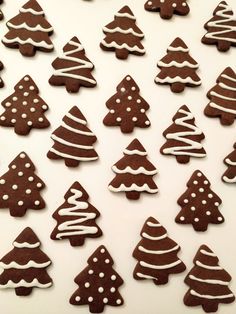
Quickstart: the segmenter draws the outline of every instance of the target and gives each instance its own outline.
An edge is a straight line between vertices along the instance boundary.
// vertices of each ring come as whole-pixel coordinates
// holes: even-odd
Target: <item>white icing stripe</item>
[[[78,134],[89,136],[94,136],[94,134],[90,131],[88,132],[73,128],[74,127],[71,127],[68,125],[63,121],[61,125],[63,127],[70,131],[71,131]]]
[[[171,63],[165,63],[161,61],[158,61],[158,66],[161,67],[173,67],[171,66],[179,68],[187,67],[192,68],[197,68],[200,66],[197,64],[192,64],[189,62],[188,61],[184,61],[181,63],[174,61],[169,62]]]
[[[15,25],[9,22],[7,22],[7,26],[10,28],[17,29],[25,29],[29,31],[35,32],[36,31],[40,31],[48,33],[53,31],[53,28],[51,27],[47,28],[43,28],[41,25],[37,25],[33,27],[30,26],[25,23],[25,22],[21,24],[17,25]]]
[[[236,161],[231,161],[228,157],[225,161],[228,165],[232,166],[236,166]]]
[[[231,293],[226,295],[220,295],[216,296],[212,295],[205,295],[197,293],[195,290],[190,290],[190,294],[198,297],[201,298],[212,300],[217,299],[225,299],[234,297],[235,296]]]
[[[66,117],[70,118],[72,120],[81,124],[85,125],[88,123],[84,120],[80,119],[76,117],[70,113],[68,112],[66,115]]]
[[[93,146],[88,146],[76,144],[69,142],[63,139],[56,136],[57,135],[52,134],[51,137],[51,139],[55,140],[55,141],[60,143],[64,145],[71,146],[69,147],[74,147],[80,149],[88,150],[93,149]]]
[[[158,192],[158,189],[151,189],[146,183],[141,186],[139,186],[134,183],[130,186],[129,187],[125,186],[126,185],[122,183],[119,187],[114,187],[111,185],[108,187],[110,191],[115,192],[131,192],[129,191],[145,192],[143,191],[153,194]]]
[[[170,249],[164,250],[149,250],[143,247],[144,246],[139,246],[138,249],[139,251],[149,254],[160,255],[172,252],[173,251],[175,251],[179,249],[179,245],[176,245],[176,246]]]
[[[53,49],[53,44],[49,44],[44,41],[37,42],[32,39],[33,38],[28,38],[25,40],[23,40],[18,37],[12,38],[14,39],[9,39],[5,37],[3,37],[2,41],[5,43],[9,44],[10,43],[17,43],[22,45],[25,44],[30,44],[35,46],[36,47],[41,47],[47,49]]]
[[[189,48],[185,48],[180,46],[178,47],[169,46],[167,50],[169,51],[178,52],[189,52]]]
[[[229,86],[223,83],[219,83],[219,86],[224,89],[226,89],[232,91],[236,91],[236,88]]]
[[[136,20],[136,18],[132,15],[128,13],[124,13],[118,12],[115,14],[115,17],[124,17],[134,20]]]
[[[143,33],[139,33],[135,32],[132,28],[127,29],[123,29],[119,27],[115,27],[114,29],[110,29],[106,27],[104,27],[103,30],[106,33],[113,33],[117,32],[123,34],[133,34],[135,36],[143,38],[144,36],[144,34]]]
[[[30,260],[27,264],[22,265],[17,263],[18,262],[13,261],[8,264],[6,264],[2,262],[0,262],[0,267],[2,267],[4,269],[12,269],[10,268],[19,269],[27,269],[32,267],[33,268],[44,268],[50,265],[51,263],[51,261],[48,261],[44,263],[38,263],[34,261]]]
[[[98,228],[94,226],[83,225],[84,222],[87,223],[87,221],[92,220],[96,218],[96,214],[92,212],[83,211],[89,208],[88,202],[77,200],[82,197],[82,193],[80,190],[72,189],[69,191],[73,194],[68,198],[68,204],[73,205],[72,207],[65,208],[59,209],[58,213],[61,217],[66,216],[77,217],[81,217],[73,220],[68,220],[58,225],[58,232],[56,236],[57,239],[62,239],[63,237],[83,235],[91,234],[95,234],[98,232]]]
[[[133,155],[137,154],[135,155],[146,156],[147,154],[147,152],[145,151],[141,151],[136,149],[132,150],[126,149],[124,151],[125,154],[129,155]]]
[[[236,183],[236,175],[235,177],[231,179],[225,176],[223,176],[223,180],[227,183]]]
[[[207,265],[203,263],[199,262],[201,261],[196,261],[196,265],[203,268],[211,270],[220,270],[224,269],[222,267],[217,265],[218,266],[213,266]]]
[[[213,96],[226,100],[232,101],[236,101],[236,97],[234,98],[224,96],[213,91],[212,92],[211,90],[210,95]]]
[[[147,224],[149,227],[161,227],[163,226],[159,223],[155,223],[148,221]]]
[[[53,153],[64,158],[67,158],[80,161],[91,161],[96,160],[98,159],[98,155],[97,157],[83,157],[75,156],[64,153],[61,152],[57,150],[52,147],[52,148],[49,150]]]
[[[141,278],[148,279],[152,279],[156,280],[158,279],[152,276],[148,275],[138,272],[137,271],[136,275]]]
[[[22,13],[30,13],[34,15],[43,15],[44,13],[44,11],[35,11],[35,10],[31,8],[27,8],[27,9],[22,7],[19,11]]]
[[[189,278],[192,280],[196,281],[210,284],[223,285],[228,286],[228,285],[230,282],[220,280],[208,279],[204,279],[197,277],[193,275],[189,275]]]
[[[220,3],[219,5],[222,9],[223,10],[219,10],[216,14],[216,16],[222,18],[222,19],[209,22],[207,24],[208,27],[212,27],[220,30],[214,32],[208,33],[204,36],[207,38],[221,40],[228,41],[234,43],[236,43],[236,38],[225,37],[220,35],[228,35],[232,32],[236,32],[236,26],[229,25],[233,22],[234,24],[236,20],[234,16],[226,13],[233,10],[227,5],[229,4]]]
[[[200,252],[205,255],[213,257],[216,257],[216,255],[212,252],[207,251],[203,249],[201,249]]]
[[[145,49],[144,48],[142,49],[140,48],[136,45],[135,45],[132,47],[127,44],[128,43],[124,43],[121,45],[118,44],[114,41],[113,41],[110,43],[108,43],[103,39],[101,43],[104,46],[108,48],[124,49],[128,49],[126,50],[133,52],[145,53]]]
[[[145,261],[140,261],[140,265],[143,267],[154,269],[160,270],[164,269],[168,269],[176,266],[181,263],[181,260],[178,260],[174,262],[169,264],[161,265],[154,265],[149,263],[143,262]]]
[[[167,76],[167,77],[162,79],[157,76],[155,79],[156,82],[161,83],[170,83],[170,84],[178,82],[185,84],[187,83],[195,85],[201,85],[201,81],[199,78],[199,81],[195,81],[190,77],[182,78],[179,76],[177,76],[173,78]]]
[[[175,120],[175,124],[178,126],[181,126],[185,128],[190,129],[189,131],[178,132],[174,133],[169,133],[166,135],[166,139],[172,139],[175,141],[187,144],[186,146],[175,146],[163,149],[163,153],[165,154],[180,155],[186,155],[196,157],[203,157],[207,155],[204,153],[190,152],[192,150],[199,150],[203,149],[203,145],[191,139],[185,137],[192,136],[197,136],[202,134],[202,132],[198,127],[187,122],[188,121],[193,119],[194,117],[192,113],[188,111],[181,109],[177,112],[184,114],[184,116]],[[186,150],[189,151],[189,152],[184,151]]]
[[[14,247],[19,248],[29,248],[33,249],[31,248],[36,248],[40,246],[40,242],[33,243],[33,244],[26,242],[20,243],[15,241],[13,244]]]
[[[236,79],[229,76],[225,74],[222,74],[222,77],[229,80],[233,82],[236,82]]]
[[[224,112],[225,112],[229,113],[234,114],[236,115],[236,110],[231,109],[223,107],[223,106],[218,105],[213,102],[211,102],[210,101],[209,106],[215,108]]]
[[[149,171],[144,168],[145,167],[140,167],[137,169],[133,169],[129,166],[128,166],[124,169],[119,169],[115,166],[113,166],[112,169],[115,173],[120,174],[124,174],[129,173],[135,175],[139,174],[152,175],[150,176],[157,174],[157,170],[155,170]]]
[[[58,57],[62,60],[75,62],[77,65],[70,67],[55,70],[53,74],[55,76],[59,76],[72,78],[85,81],[90,83],[96,85],[96,81],[93,79],[89,78],[86,76],[75,74],[69,72],[76,71],[83,69],[93,69],[93,64],[89,61],[87,61],[78,57],[73,57],[69,55],[71,55],[78,52],[83,50],[83,48],[81,44],[74,41],[69,41],[70,45],[75,47],[76,48],[69,50],[71,51],[65,52],[62,56]]]
[[[143,232],[142,235],[142,237],[147,239],[150,240],[156,241],[161,240],[167,238],[167,233],[166,233],[161,236],[156,236],[158,237],[151,236],[145,232]]]
[[[34,278],[31,282],[27,282],[23,279],[16,283],[11,280],[10,280],[5,284],[0,284],[0,288],[4,289],[5,288],[9,288],[26,287],[31,287],[46,288],[50,287],[52,284],[52,282],[51,282],[44,284],[40,283],[37,278]]]

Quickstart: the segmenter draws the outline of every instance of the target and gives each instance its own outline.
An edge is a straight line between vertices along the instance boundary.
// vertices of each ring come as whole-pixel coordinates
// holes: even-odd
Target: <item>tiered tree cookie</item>
[[[52,65],[55,70],[49,81],[50,85],[61,86],[65,86],[69,93],[74,93],[78,92],[81,86],[88,87],[95,87],[97,83],[91,73],[94,68],[94,66],[88,58],[86,57],[84,49],[77,37],[73,37],[63,48],[63,54],[57,58],[53,61]]]
[[[115,306],[120,306],[125,302],[117,289],[123,284],[123,280],[116,271],[112,267],[114,263],[113,260],[107,250],[104,246],[100,246],[91,256],[88,260],[88,265],[75,279],[75,283],[79,285],[79,287],[71,297],[69,302],[74,305],[88,305],[90,313],[101,313],[106,305]]]
[[[37,86],[30,76],[27,75],[21,79],[14,88],[15,92],[8,97],[1,103],[5,110],[0,117],[0,125],[6,127],[14,127],[15,133],[22,135],[27,135],[32,128],[40,129],[49,127],[50,124],[43,113],[48,110],[48,105],[44,101],[39,95],[39,90]]]
[[[4,85],[4,83],[1,77],[0,78],[0,87],[1,89]],[[3,63],[0,61],[0,71],[2,71],[4,67]]]
[[[175,93],[179,93],[184,91],[185,86],[194,87],[201,85],[201,80],[196,73],[199,66],[197,62],[189,55],[189,49],[182,39],[176,38],[167,49],[167,55],[160,60],[157,65],[161,70],[155,78],[155,82],[158,84],[166,84],[170,85],[171,91]]]
[[[201,142],[205,137],[203,133],[195,124],[195,119],[193,115],[190,111],[188,107],[184,105],[179,109],[172,119],[174,123],[168,128],[163,132],[163,136],[167,139],[166,143],[162,146],[160,150],[162,154],[167,155],[173,155],[179,163],[188,163],[191,157],[195,157],[200,158],[206,156],[206,153]]]
[[[178,244],[168,237],[166,229],[155,219],[153,217],[149,217],[146,221],[144,225],[140,234],[142,239],[138,244],[135,249],[133,253],[133,257],[137,259],[138,263],[134,270],[133,275],[136,280],[143,280],[147,279],[153,281],[155,285],[162,285],[167,283],[169,279],[169,275],[183,272],[186,268],[183,262],[179,259],[177,255],[180,250],[180,246]]]
[[[0,289],[5,289],[10,288],[15,290],[16,295],[21,296],[26,296],[30,294],[34,288],[43,288],[41,289],[49,288],[52,284],[52,280],[49,276],[46,269],[51,263],[51,261],[47,255],[39,249],[41,244],[38,238],[31,228],[27,227],[20,234],[13,243],[14,248],[0,260],[0,266],[3,270],[0,276]]]
[[[219,264],[219,259],[213,252],[210,248],[203,244],[199,249],[193,261],[195,265],[185,278],[185,283],[190,287],[184,297],[184,304],[191,307],[196,306],[202,306],[202,309],[207,313],[216,312],[220,303],[227,304],[231,303],[235,301],[235,297],[231,290],[228,287],[232,278]]]
[[[4,45],[10,48],[18,48],[21,54],[28,57],[34,56],[37,49],[46,52],[51,52],[54,48],[52,43],[49,37],[53,32],[53,28],[44,17],[44,13],[42,9],[36,0],[29,0],[19,11],[21,12],[19,14],[7,22],[7,26],[9,29],[8,33],[3,37],[2,41]]]
[[[131,133],[135,127],[146,128],[150,126],[150,121],[146,115],[146,111],[150,108],[148,104],[139,94],[140,90],[138,86],[131,76],[127,75],[119,84],[116,89],[117,93],[112,96],[106,103],[106,105],[109,110],[109,112],[104,119],[103,122],[106,126],[120,126],[121,131],[124,133]]]
[[[45,208],[45,203],[43,199],[40,194],[40,192],[45,186],[44,182],[35,174],[35,166],[25,152],[21,152],[8,166],[9,170],[5,174],[0,177],[0,208],[4,209],[9,208],[11,216],[17,217],[21,217],[25,215],[27,209],[32,209],[39,210]]]
[[[205,177],[201,171],[197,170],[193,174],[187,184],[188,189],[185,192],[177,201],[180,206],[181,206],[181,210],[177,216],[175,221],[180,224],[192,224],[195,231],[206,231],[209,223],[216,224],[220,224],[224,222],[224,218],[220,212],[218,208],[222,202],[222,201],[216,193],[211,190],[209,180]]]
[[[222,52],[228,51],[231,46],[236,46],[236,19],[234,13],[229,5],[225,1],[221,1],[212,14],[214,15],[204,26],[207,32],[202,39],[202,43],[209,45],[217,45],[217,49]]]
[[[4,17],[3,13],[0,9],[0,19],[1,21]],[[3,2],[3,0],[0,0],[0,4],[4,3]]]
[[[136,23],[136,19],[133,13],[128,6],[124,6],[120,11],[116,13],[114,21],[110,23],[103,28],[103,32],[107,35],[100,44],[101,48],[106,51],[115,51],[117,59],[127,59],[129,54],[132,54],[140,56],[145,54],[145,50],[140,41],[145,37],[141,30],[137,27]]]
[[[54,145],[52,147],[49,151],[47,155],[49,159],[64,159],[65,165],[68,167],[77,167],[81,161],[85,161],[85,162],[97,160],[98,156],[92,145],[97,141],[96,137],[87,126],[87,121],[78,108],[75,106],[64,116],[61,126],[56,129],[51,136],[52,140],[54,141]]]
[[[147,158],[147,153],[145,149],[140,142],[135,138],[124,151],[124,157],[117,162],[112,168],[113,171],[116,175],[114,179],[110,183],[108,187],[110,191],[117,193],[118,192],[125,192],[127,198],[132,200],[136,200],[140,198],[140,194],[144,192],[154,194],[158,192],[158,189],[152,177],[157,173],[157,170],[151,162]]]
[[[236,73],[228,66],[220,75],[217,79],[217,84],[208,92],[207,96],[210,100],[204,111],[205,115],[209,117],[219,117],[222,125],[232,125],[236,117]]]
[[[56,240],[69,239],[71,246],[79,246],[83,245],[86,238],[96,238],[102,236],[102,231],[98,226],[95,221],[100,215],[99,211],[92,205],[88,201],[89,196],[82,186],[78,182],[74,182],[67,192],[64,197],[65,201],[53,214],[53,218],[57,221],[57,225],[53,231],[51,235],[51,239]]]
[[[156,12],[160,12],[160,14],[161,18],[166,19],[171,19],[173,15],[173,14],[180,15],[186,15],[188,14],[190,10],[188,4],[186,0],[148,0],[145,4],[145,10],[150,11]]]
[[[236,183],[236,142],[234,145],[234,149],[224,160],[224,162],[228,168],[225,172],[222,177],[222,180],[227,183]]]

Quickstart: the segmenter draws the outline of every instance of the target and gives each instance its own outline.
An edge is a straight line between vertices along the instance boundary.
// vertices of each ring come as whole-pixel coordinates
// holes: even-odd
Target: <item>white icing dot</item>
[[[178,4],[174,3],[173,2],[172,7],[176,8],[178,6],[176,5]]]
[[[25,166],[26,168],[30,168],[30,163],[26,163]]]
[[[121,89],[121,92],[125,92],[126,90],[123,86]]]
[[[180,218],[180,221],[184,221],[185,219],[184,215],[183,217],[182,215]]]
[[[36,97],[33,101],[34,103],[38,103],[39,101]]]
[[[17,101],[18,99],[15,95],[12,99],[13,101]]]
[[[103,301],[103,303],[106,303],[104,304],[108,303],[108,298],[104,298]]]
[[[105,253],[105,249],[103,247],[100,251],[102,254]]]
[[[28,179],[28,181],[32,182],[33,180],[34,182],[34,179],[31,175]]]
[[[27,156],[23,153],[21,153],[20,155],[20,159],[21,157],[22,159],[26,157]]]
[[[110,111],[111,114],[114,114],[115,112],[114,108],[113,110],[112,108]]]
[[[18,186],[14,184],[12,187],[13,190],[17,190],[18,188]]]
[[[216,218],[219,220],[217,221],[222,221],[224,219],[221,217]]]
[[[141,114],[142,113],[145,113],[145,109],[141,108],[143,109],[140,109]]]
[[[41,117],[39,118],[38,119],[39,122],[43,122],[45,120]]]
[[[1,179],[0,182],[0,184],[5,184],[5,180],[3,179]]]
[[[93,297],[90,296],[88,299],[89,302],[92,302],[93,301]]]
[[[89,288],[90,287],[90,283],[88,282],[87,282],[84,284],[85,288]]]
[[[203,205],[207,204],[207,201],[206,200],[202,200],[202,204],[205,204]]]
[[[93,259],[94,262],[97,262],[98,260],[95,256]]]
[[[117,304],[121,304],[122,303],[121,299],[117,299],[116,302]]]
[[[201,175],[203,174],[199,172],[197,175],[199,177],[203,176]]]
[[[194,218],[195,223],[196,222],[199,222],[199,218]]]
[[[23,172],[21,170],[19,173],[18,171],[18,176],[21,176],[19,177],[23,176]]]
[[[31,193],[31,189],[26,189],[26,194],[30,194]]]
[[[184,6],[184,7],[188,5],[184,2],[183,4],[182,2],[182,6]]]
[[[117,288],[111,287],[110,291],[113,293],[117,290],[115,289]]]
[[[193,205],[191,208],[192,211],[195,211],[196,209]]]
[[[184,199],[184,203],[187,204],[189,202],[188,199]]]
[[[132,96],[128,96],[128,100],[132,100]]]
[[[116,280],[116,275],[112,275],[111,278],[111,280],[114,280],[112,281]]]
[[[145,121],[146,126],[147,125],[150,125],[150,121],[146,120],[148,121]]]
[[[209,183],[206,179],[204,182],[205,186],[206,185]]]
[[[209,193],[208,196],[208,198],[213,198],[213,194]]]
[[[191,195],[194,199],[196,196],[196,194],[195,193],[191,193]]]
[[[5,116],[1,116],[1,118],[0,118],[2,121],[6,120],[6,117]]]
[[[75,301],[79,302],[81,299],[79,296],[76,296],[75,299]]]
[[[134,86],[130,89],[133,91],[137,90],[136,89]]]
[[[90,273],[90,275],[94,273],[94,272],[91,268],[88,272],[89,275]]]
[[[21,206],[25,203],[22,201],[18,201],[18,205]]]
[[[39,202],[41,201],[37,200],[33,203],[37,206],[41,203]]]
[[[107,258],[105,261],[106,264],[109,264],[110,262],[109,258],[108,260]]]
[[[47,110],[48,109],[47,105],[43,105],[42,108],[42,109]]]
[[[27,105],[27,101],[23,101],[22,103],[24,106]]]
[[[24,79],[24,81],[29,81],[29,77],[27,75]]]
[[[16,169],[16,165],[12,165],[12,169]]]
[[[27,118],[27,113],[26,115],[25,113],[20,116],[23,118]]]
[[[130,112],[131,110],[130,106],[129,108],[128,106],[126,109],[127,112]]]
[[[23,94],[25,97],[29,96],[29,93],[28,92],[24,92]]]
[[[138,120],[137,117],[133,117],[132,120],[134,122],[136,122]]]
[[[42,185],[41,183],[37,183],[37,187],[39,188],[43,186]]]
[[[120,99],[116,99],[116,103],[120,103],[122,101]]]
[[[29,88],[30,90],[34,90],[35,89],[33,85],[32,84]]]
[[[32,121],[28,121],[27,124],[28,126],[32,126],[33,122],[32,124]]]
[[[99,287],[98,290],[99,293],[103,293],[104,292],[104,288],[103,287]]]
[[[139,99],[137,99],[137,103],[141,103],[141,100]]]
[[[11,105],[11,103],[10,102],[6,102],[5,106],[8,107],[12,106]]]
[[[152,1],[148,1],[148,5],[152,5]]]
[[[204,188],[199,188],[199,192],[202,192],[200,193],[204,192]]]
[[[100,272],[99,275],[100,278],[102,278],[106,275],[102,272]]]
[[[210,210],[209,212],[208,210],[206,213],[207,216],[210,216],[211,214]]]
[[[15,109],[14,107],[11,111],[13,112],[11,113],[16,113],[17,111],[16,107]]]
[[[20,85],[19,88],[21,91],[23,89],[23,85]]]
[[[127,81],[130,81],[131,79],[130,75],[129,77],[128,75],[126,78]]]
[[[198,183],[197,179],[196,181],[195,179],[193,182],[194,185],[197,185]]]
[[[4,200],[8,200],[9,198],[10,197],[6,194],[4,195],[3,195],[2,199]]]
[[[214,202],[216,203],[213,205],[218,206],[220,205],[219,202]]]
[[[15,123],[16,121],[16,119],[11,119],[11,123]]]
[[[122,118],[121,120],[121,117],[117,117],[116,120],[117,122],[121,122]]]

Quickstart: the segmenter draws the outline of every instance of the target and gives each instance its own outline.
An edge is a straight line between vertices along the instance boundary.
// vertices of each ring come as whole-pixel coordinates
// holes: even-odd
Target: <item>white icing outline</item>
[[[231,109],[227,108],[224,107],[216,104],[217,103],[211,102],[209,104],[210,108],[211,107],[222,111],[225,112],[229,113],[234,114],[236,115],[236,110]]]
[[[160,270],[164,269],[168,269],[176,266],[181,263],[182,263],[181,260],[178,260],[174,262],[169,264],[161,265],[156,265],[144,262],[145,261],[140,261],[140,265],[143,267],[154,269]]]
[[[142,237],[147,239],[150,240],[157,241],[167,238],[167,233],[164,234],[160,236],[156,236],[155,238],[155,236],[151,236],[145,232],[143,232],[142,235]]]
[[[40,246],[40,242],[38,242],[31,244],[27,242],[24,242],[20,243],[15,241],[14,243],[13,241],[13,246],[17,248],[29,248],[33,249],[31,248],[36,248]]]
[[[226,281],[211,279],[204,279],[197,277],[193,275],[189,275],[189,278],[192,280],[196,281],[210,284],[222,285],[229,286],[227,285],[231,282]]]
[[[23,279],[16,283],[11,280],[10,280],[5,284],[0,284],[0,288],[4,289],[6,288],[10,288],[27,287],[31,287],[46,288],[50,287],[52,284],[52,282],[51,282],[44,284],[40,283],[37,278],[34,278],[31,282],[27,282]]]
[[[68,154],[62,153],[61,152],[57,150],[52,147],[52,148],[49,150],[53,153],[64,158],[67,158],[79,161],[92,161],[98,159],[98,155],[97,157],[81,157],[73,156]]]
[[[37,268],[43,268],[48,267],[51,263],[51,261],[49,261],[42,263],[38,263],[32,260],[30,260],[27,264],[21,265],[23,264],[18,264],[17,262],[13,261],[8,264],[6,264],[2,262],[0,262],[0,267],[2,267],[4,269],[12,269],[10,268],[19,269]]]
[[[147,156],[147,152],[145,151],[141,151],[137,149],[131,150],[130,150],[126,148],[124,151],[124,154],[129,155],[134,155]]]
[[[138,52],[143,54],[147,51],[143,48],[144,49],[139,48],[137,45],[135,45],[132,47],[127,44],[128,43],[124,43],[121,45],[118,44],[114,41],[113,41],[110,43],[106,43],[105,39],[103,39],[101,43],[103,45],[108,48],[122,49],[126,49],[131,52]]]
[[[140,167],[136,169],[133,169],[129,166],[125,167],[127,168],[121,169],[117,168],[115,165],[111,167],[113,168],[112,169],[115,173],[120,174],[125,174],[129,173],[135,175],[142,174],[149,175],[153,176],[153,175],[157,174],[157,170],[155,170],[149,171],[144,168],[145,167]]]
[[[171,63],[166,63],[161,61],[157,61],[159,62],[157,63],[159,67],[173,67],[171,66],[179,68],[187,67],[195,69],[193,68],[196,68],[196,70],[199,66],[199,64],[191,64],[190,62],[186,61],[184,61],[181,63],[174,61],[169,62]]]
[[[53,31],[53,27],[45,28],[44,29],[41,25],[37,25],[33,27],[32,27],[26,24],[28,23],[24,22],[22,24],[16,25],[13,24],[9,22],[7,22],[7,26],[10,28],[15,29],[21,29],[21,28],[25,29],[29,31],[35,32],[36,31],[40,31],[44,32],[49,33]]]
[[[190,292],[191,295],[197,296],[197,297],[211,300],[212,298],[212,300],[215,299],[224,299],[234,297],[234,294],[230,293],[232,294],[222,295],[215,296],[213,295],[205,295],[197,293],[195,290],[191,289]]]
[[[219,265],[215,266],[205,265],[207,264],[201,263],[201,262],[197,260],[195,264],[200,267],[211,270],[222,270],[224,269],[220,266]]]
[[[202,82],[200,78],[199,81],[195,81],[190,77],[189,76],[185,78],[181,78],[180,76],[175,76],[177,77],[172,78],[168,76],[167,77],[162,79],[157,76],[155,79],[155,82],[162,83],[170,83],[170,84],[178,82],[185,84],[187,83],[195,85],[201,85]]]
[[[115,17],[124,17],[134,20],[136,20],[135,16],[134,16],[130,14],[125,12],[126,13],[117,12],[115,15]]]
[[[127,187],[128,186],[124,186],[126,185],[122,183],[119,187],[114,187],[111,185],[108,186],[109,190],[113,192],[131,192],[129,191],[145,192],[143,191],[150,193],[150,194],[154,194],[158,192],[158,189],[151,189],[148,185],[147,183],[143,184],[142,186],[138,186],[138,185],[134,183]]]
[[[190,51],[189,48],[185,48],[180,46],[177,47],[169,46],[167,50],[169,51],[178,52],[189,52]]]
[[[168,253],[175,251],[179,249],[179,245],[176,245],[176,246],[170,249],[164,250],[151,250],[147,249],[142,246],[139,246],[138,249],[139,251],[149,254],[160,255]]]
[[[42,10],[40,11],[36,11],[32,8],[24,8],[22,7],[18,10],[22,13],[30,13],[34,15],[44,15],[44,11]]]
[[[113,33],[117,32],[123,34],[133,34],[135,36],[142,38],[144,37],[144,34],[142,32],[140,33],[135,32],[132,28],[127,29],[123,29],[119,27],[115,27],[114,29],[110,29],[106,27],[103,27],[103,31],[106,33]]]
[[[36,47],[41,47],[47,49],[53,49],[53,44],[47,44],[46,41],[42,41],[38,42],[35,41],[31,38],[29,38],[25,40],[23,40],[18,37],[12,38],[14,39],[9,39],[4,36],[2,40],[4,44],[5,43],[17,43],[22,45],[25,44],[30,44]]]

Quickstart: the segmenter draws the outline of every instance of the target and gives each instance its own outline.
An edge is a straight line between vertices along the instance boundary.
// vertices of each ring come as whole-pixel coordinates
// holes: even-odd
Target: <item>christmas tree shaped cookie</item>
[[[52,65],[55,70],[49,81],[50,85],[60,86],[64,85],[69,93],[74,93],[78,92],[81,86],[88,87],[95,87],[97,83],[91,73],[94,67],[90,60],[86,57],[84,49],[77,37],[73,37],[63,48],[63,54],[59,57],[54,60]]]
[[[236,183],[236,142],[234,145],[234,149],[224,160],[224,162],[228,168],[225,172],[222,177],[222,180],[227,183]]]
[[[114,179],[110,182],[109,186],[109,190],[116,193],[121,192],[125,192],[127,198],[132,200],[136,200],[140,198],[140,194],[144,192],[154,194],[158,192],[158,189],[152,177],[157,173],[157,170],[151,162],[147,158],[147,153],[145,149],[140,142],[135,138],[128,146],[124,151],[124,157],[117,162],[112,168],[113,171],[116,175]]]
[[[232,125],[236,117],[236,73],[228,66],[220,75],[217,80],[217,84],[209,91],[207,95],[210,100],[209,104],[206,107],[204,111],[205,115],[209,117],[219,117],[222,125]]]
[[[81,161],[85,161],[85,162],[97,160],[98,156],[92,145],[97,141],[96,137],[87,126],[87,121],[78,108],[75,105],[64,117],[61,126],[56,129],[51,136],[52,140],[54,141],[54,145],[52,147],[49,151],[47,155],[49,159],[64,159],[65,165],[69,167],[77,167]]]
[[[101,313],[106,305],[115,306],[120,306],[124,303],[123,299],[118,290],[119,287],[123,284],[123,280],[116,271],[112,267],[114,263],[113,260],[107,250],[104,246],[100,246],[91,256],[88,260],[88,265],[75,279],[75,283],[80,286],[70,298],[70,303],[74,305],[88,305],[90,313]]]
[[[188,14],[190,10],[188,4],[186,0],[148,0],[145,4],[145,10],[150,11],[156,12],[160,12],[160,14],[161,18],[166,19],[171,19],[173,15],[173,14],[180,15],[186,15]]]
[[[201,85],[201,80],[196,73],[199,66],[197,62],[189,55],[189,49],[182,39],[176,38],[167,49],[167,55],[160,60],[157,65],[161,70],[155,78],[155,82],[158,84],[166,84],[170,85],[171,91],[175,93],[179,93],[184,91],[185,86],[194,87]]]
[[[44,182],[35,174],[35,166],[25,152],[21,152],[8,166],[9,170],[4,174],[0,178],[0,208],[4,209],[9,208],[11,216],[18,217],[23,217],[28,209],[32,209],[39,210],[45,208],[45,203],[43,199],[40,194],[40,192],[45,186]]]
[[[46,52],[51,52],[54,48],[49,36],[53,33],[53,28],[44,17],[44,13],[42,9],[36,0],[29,0],[19,11],[21,12],[19,14],[7,22],[7,26],[9,29],[8,33],[3,37],[2,41],[4,45],[10,48],[18,48],[21,54],[28,57],[35,55],[37,49]]]
[[[182,106],[177,112],[173,118],[173,124],[168,128],[164,131],[163,136],[167,139],[166,143],[162,146],[160,150],[162,154],[167,155],[173,155],[179,163],[188,163],[191,157],[195,157],[200,158],[206,156],[206,153],[201,142],[205,137],[203,133],[195,124],[195,119],[193,115],[187,106]]]
[[[86,238],[93,238],[100,237],[102,233],[101,229],[97,225],[95,221],[100,215],[100,214],[96,208],[88,202],[89,195],[87,193],[79,183],[75,182],[68,190],[64,197],[65,201],[53,214],[53,218],[57,221],[57,225],[53,231],[51,235],[51,239],[56,240],[69,239],[71,246],[79,246],[83,245]]]
[[[138,86],[130,75],[127,75],[119,84],[116,89],[117,93],[110,98],[107,102],[106,105],[109,110],[109,112],[104,119],[103,122],[106,126],[120,126],[121,131],[124,133],[131,133],[135,127],[146,128],[150,126],[150,122],[146,115],[146,111],[150,108],[148,104],[139,94],[140,90]]]
[[[213,16],[204,26],[207,32],[202,39],[202,43],[209,45],[217,45],[217,49],[222,52],[228,51],[231,46],[236,46],[236,19],[234,13],[229,5],[225,1],[221,1],[214,11]]]
[[[22,135],[27,135],[32,128],[40,129],[49,127],[50,124],[43,113],[48,110],[48,106],[44,101],[39,95],[39,90],[35,83],[29,75],[25,75],[15,86],[15,92],[8,97],[1,103],[5,110],[0,116],[0,125],[6,127],[14,127],[15,133]]]
[[[39,288],[44,289],[49,288],[52,284],[52,280],[49,276],[46,269],[51,263],[50,259],[45,253],[40,250],[40,246],[41,244],[38,238],[31,228],[28,227],[23,230],[13,243],[14,248],[0,260],[0,266],[3,270],[0,276],[0,289],[15,289],[16,295],[21,296],[26,296],[30,294],[34,288]]]
[[[193,174],[187,184],[188,189],[185,192],[177,201],[180,206],[181,206],[181,210],[177,216],[175,221],[180,224],[192,224],[194,229],[197,231],[206,231],[209,223],[216,224],[220,224],[224,222],[224,218],[221,214],[218,208],[222,202],[217,194],[211,190],[209,180],[205,177],[201,171],[197,170]]]
[[[149,217],[146,221],[144,225],[140,234],[142,239],[138,244],[133,253],[133,257],[137,259],[138,263],[135,268],[133,275],[136,280],[143,280],[147,279],[153,281],[155,285],[162,285],[168,283],[169,275],[183,272],[186,268],[183,262],[179,259],[177,255],[180,250],[180,246],[178,244],[168,237],[166,229],[155,219],[153,217]]]
[[[1,89],[4,85],[4,83],[1,77],[0,78],[0,87]],[[0,71],[2,71],[4,67],[3,63],[0,61]]]
[[[203,244],[199,249],[193,261],[195,265],[185,278],[185,283],[189,286],[189,290],[187,292],[184,297],[184,304],[193,307],[198,306],[202,306],[202,309],[207,313],[217,312],[220,303],[227,304],[231,303],[235,301],[235,296],[229,288],[230,282],[232,278],[219,264],[219,259],[213,252],[210,248]]]
[[[106,51],[115,51],[117,59],[127,59],[129,54],[132,54],[140,56],[145,54],[145,50],[141,42],[145,35],[141,31],[136,24],[136,19],[133,13],[128,6],[124,6],[120,11],[115,14],[115,19],[110,23],[103,28],[103,32],[107,35],[100,44],[101,48]]]

